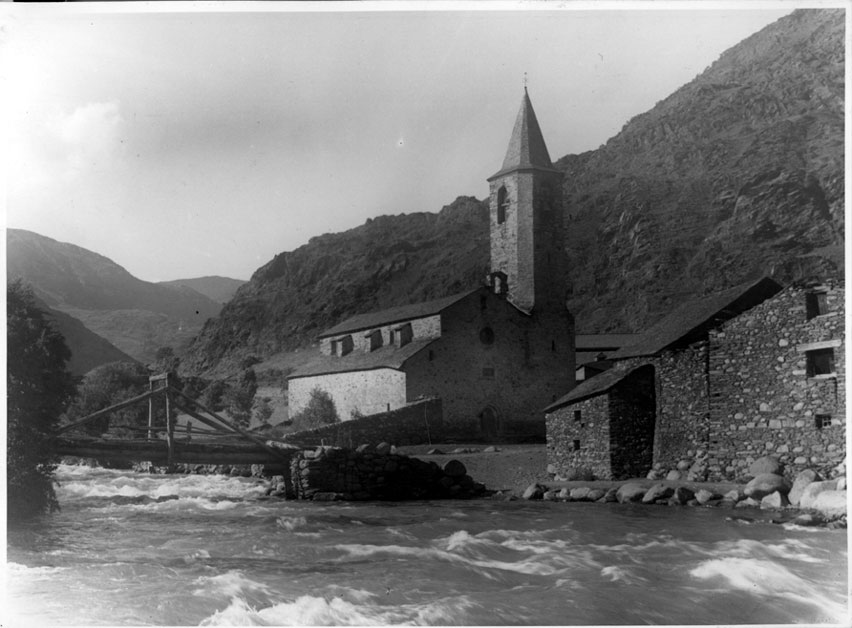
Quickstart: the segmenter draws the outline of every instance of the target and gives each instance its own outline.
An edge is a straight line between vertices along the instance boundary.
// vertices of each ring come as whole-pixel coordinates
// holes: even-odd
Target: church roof
[[[638,338],[636,342],[608,355],[608,359],[623,359],[633,357],[654,355],[676,343],[691,342],[696,340],[709,329],[740,314],[757,305],[781,291],[781,286],[773,280],[765,277],[758,281],[733,287],[684,304],[654,325]]]
[[[309,362],[288,376],[288,379],[337,373],[373,370],[383,368],[401,370],[406,360],[434,342],[434,338],[433,339],[415,340],[401,347],[393,345],[386,345],[370,352],[354,350],[345,356],[329,356],[318,354]]]
[[[477,288],[443,298],[407,305],[400,306],[374,312],[356,315],[321,333],[318,338],[337,336],[363,330],[372,329],[386,325],[434,315],[439,313],[451,305],[481,289]]]
[[[535,168],[555,171],[552,163],[539,125],[528,94],[525,88],[520,110],[517,116],[503,164],[500,170],[489,178],[489,180],[514,170]]]

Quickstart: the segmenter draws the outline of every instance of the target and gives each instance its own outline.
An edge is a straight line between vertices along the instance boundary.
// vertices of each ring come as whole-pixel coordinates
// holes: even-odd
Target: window
[[[481,311],[486,311],[487,309],[487,296],[485,295],[481,295],[480,298],[480,307]]]
[[[393,329],[393,336],[395,340],[395,344],[400,347],[404,346],[411,342],[413,337],[413,333],[411,323],[406,323]]]
[[[353,349],[353,341],[351,335],[347,335],[337,340],[338,345],[339,349],[339,355],[344,356],[350,353]]]
[[[832,419],[832,415],[828,414],[815,414],[815,428],[820,429],[827,427],[831,427],[833,423]]]
[[[381,330],[374,330],[365,334],[367,341],[367,349],[371,352],[379,348],[383,345],[383,340]]]
[[[574,410],[573,414],[575,423],[576,422],[580,422],[582,417],[582,415],[581,410]]]
[[[552,340],[551,343],[551,350],[552,352],[556,352],[556,344],[555,340]]]
[[[495,335],[493,329],[489,327],[485,327],[481,329],[479,336],[481,342],[486,345],[490,345],[494,343]]]
[[[428,359],[429,361],[433,361],[435,357],[435,355],[434,351],[430,349],[428,353]]]
[[[505,222],[508,205],[508,195],[505,186],[501,186],[498,192],[497,199],[497,223],[501,224]]]
[[[825,314],[828,312],[827,305],[827,292],[812,292],[807,294],[806,295],[806,307],[807,319],[809,320],[817,316]]]
[[[580,441],[579,439],[575,439],[572,444],[573,446],[573,451],[579,451],[580,449]]]
[[[482,370],[482,374],[484,378],[493,379],[495,375],[495,369],[492,367],[484,367]]]
[[[825,348],[821,349],[817,349],[806,352],[807,377],[827,376],[835,374],[834,356],[834,352],[833,348]]]

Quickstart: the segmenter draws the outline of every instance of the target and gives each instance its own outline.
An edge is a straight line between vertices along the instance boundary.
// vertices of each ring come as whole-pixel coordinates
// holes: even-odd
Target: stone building
[[[433,438],[478,439],[543,439],[545,432],[541,401],[569,391],[574,384],[574,323],[566,308],[564,290],[553,282],[561,277],[563,225],[560,192],[561,173],[553,167],[526,89],[501,169],[490,178],[490,221],[491,271],[484,287],[441,299],[355,316],[320,334],[320,353],[307,365],[289,377],[289,409],[293,417],[307,405],[312,390],[319,389],[331,394],[342,421],[395,409],[422,398],[441,398],[443,407],[442,434]]]
[[[613,368],[582,383],[545,410],[547,418],[548,460],[562,476],[584,467],[602,478],[643,476],[655,465],[664,469],[691,469],[694,479],[731,479],[742,477],[751,461],[766,454],[775,454],[791,469],[836,466],[845,457],[845,364],[843,348],[844,303],[842,282],[834,280],[818,285],[797,285],[783,289],[772,280],[764,279],[756,283],[737,287],[686,304],[645,332],[636,343],[612,354]]]

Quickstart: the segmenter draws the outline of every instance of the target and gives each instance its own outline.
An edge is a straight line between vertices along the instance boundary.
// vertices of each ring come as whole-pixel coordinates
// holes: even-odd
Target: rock
[[[777,491],[785,495],[789,493],[791,487],[789,481],[782,476],[769,473],[759,474],[747,484],[744,490],[745,496],[760,500],[765,496]]]
[[[557,496],[559,501],[570,501],[570,493],[569,489],[565,488],[561,488],[563,489],[560,489]]]
[[[486,447],[483,451],[485,453],[495,453],[501,451],[500,449],[494,446],[488,446],[490,447]],[[550,466],[552,465],[548,465],[548,469]],[[550,473],[549,469],[547,473]]]
[[[732,490],[728,492],[723,496],[723,500],[735,503],[737,503],[742,500],[745,496],[742,490],[737,488]]]
[[[566,481],[590,481],[594,480],[594,475],[590,469],[584,467],[568,468],[566,475]]]
[[[837,482],[833,480],[828,481],[812,482],[805,487],[801,496],[798,504],[800,508],[813,508],[817,497],[821,493],[825,491],[835,491]]]
[[[588,487],[578,487],[570,490],[570,495],[571,501],[588,501],[588,497],[590,490]]]
[[[754,477],[764,474],[782,475],[784,468],[777,458],[770,456],[764,456],[754,461],[749,467],[748,471],[751,476]]]
[[[818,494],[815,499],[812,507],[827,518],[832,519],[838,518],[847,514],[847,491],[827,490]]]
[[[613,503],[618,502],[617,492],[618,494],[618,488],[614,487],[607,490],[605,494],[601,499],[604,503]]]
[[[656,484],[646,491],[641,501],[644,503],[649,504],[668,499],[674,494],[674,488],[661,484]]]
[[[546,473],[549,475],[553,476],[557,474],[557,469],[555,465],[551,463],[548,463],[546,469]]]
[[[780,509],[790,505],[790,503],[786,495],[785,495],[777,491],[765,496],[760,500],[760,509]]]
[[[681,479],[681,472],[677,470],[670,470],[666,475],[666,480],[671,481],[677,481]]]
[[[646,478],[652,480],[656,480],[660,479],[660,475],[657,470],[651,469],[646,476]]]
[[[456,459],[451,459],[444,464],[443,471],[447,476],[454,478],[459,478],[466,475],[467,471],[465,465]]]
[[[687,487],[679,486],[674,489],[674,492],[671,498],[676,504],[680,505],[684,505],[695,498],[695,492]]]
[[[689,469],[692,465],[692,464],[689,460],[683,459],[677,463],[676,468],[680,471],[685,471]]]
[[[846,490],[846,478],[847,477],[843,476],[839,478],[837,480],[837,490]]]
[[[542,498],[545,501],[558,501],[559,497],[559,490],[551,489],[553,490],[548,490],[543,493]]]
[[[761,503],[754,498],[752,497],[747,497],[741,501],[737,502],[735,508],[755,507],[759,507]]]
[[[695,495],[695,499],[699,504],[703,505],[713,499],[717,498],[717,494],[713,492],[706,489],[700,489]]]
[[[791,504],[797,507],[806,487],[810,484],[816,481],[821,481],[822,479],[816,471],[807,469],[800,472],[796,477],[788,497]]]
[[[586,500],[592,502],[596,502],[602,499],[607,494],[607,490],[596,488],[594,489],[590,489],[588,494]]]
[[[358,453],[365,453],[371,450],[372,446],[367,443],[365,443],[360,445],[354,450]]]
[[[534,483],[527,487],[523,493],[522,498],[526,500],[538,500],[542,499],[545,491],[544,487],[536,483]]]
[[[619,503],[632,502],[637,502],[642,500],[647,490],[641,485],[634,483],[627,483],[618,488],[616,496]]]
[[[375,452],[379,454],[386,454],[390,453],[391,445],[386,442],[382,442],[375,446]]]
[[[427,453],[427,455],[444,455],[443,451],[437,448],[431,448]]]
[[[398,448],[394,445],[392,445],[391,444],[389,453],[392,454],[398,454],[399,452]]]
[[[825,520],[820,514],[807,513],[801,513],[791,520],[791,523],[802,526],[815,526],[825,524]]]
[[[315,492],[312,498],[313,501],[318,501],[322,502],[327,501],[337,501],[342,499],[342,495],[338,493],[334,492]]]

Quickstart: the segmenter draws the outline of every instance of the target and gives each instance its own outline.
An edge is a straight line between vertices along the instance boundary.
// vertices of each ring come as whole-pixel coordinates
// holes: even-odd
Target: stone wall
[[[655,384],[655,368],[649,364],[634,371],[613,387],[608,396],[609,430],[610,434],[609,453],[611,473],[607,478],[618,479],[640,477],[646,474],[653,465],[656,405]]]
[[[362,371],[353,371],[295,378],[289,379],[288,388],[289,416],[294,417],[307,406],[312,389],[318,388],[332,394],[340,421],[347,421],[358,415],[369,415],[402,407],[406,404],[406,373],[389,367]]]
[[[557,475],[563,478],[571,478],[581,469],[589,469],[596,478],[607,479],[613,477],[610,462],[610,429],[609,394],[602,394],[567,406],[562,407],[547,415],[546,421],[547,435],[547,461]]]
[[[753,460],[768,454],[775,455],[784,463],[791,477],[807,467],[825,473],[845,459],[845,397],[844,286],[840,281],[824,284],[826,313],[808,318],[806,299],[812,288],[797,286],[787,288],[775,297],[730,321],[711,333],[711,380],[712,399],[709,464],[711,478],[741,478]],[[809,377],[806,351],[816,343],[834,345],[834,374]],[[823,416],[830,416],[831,426],[820,427]]]
[[[351,334],[353,346],[352,352],[370,352],[374,347],[367,335],[372,332],[378,332],[381,337],[381,346],[394,344],[391,332],[405,322],[410,323],[412,334],[411,340],[419,340],[440,338],[441,328],[440,314],[430,316],[418,318],[402,322],[398,321],[390,324],[368,329],[364,329],[347,334],[331,337],[324,337],[320,339],[320,352],[325,355],[331,355],[332,341],[338,340]]]
[[[365,443],[377,444],[385,441],[400,446],[436,442],[440,442],[443,437],[443,418],[442,401],[438,399],[428,399],[409,404],[401,408],[349,421],[286,435],[283,438],[286,442],[306,447],[322,445],[353,448]]]
[[[332,448],[319,448],[314,451],[305,451],[292,459],[290,470],[295,495],[298,499],[329,500],[389,500],[467,498],[482,494],[485,490],[484,486],[475,482],[466,472],[464,465],[456,460],[451,460],[441,468],[435,463],[395,454]]]

